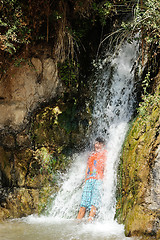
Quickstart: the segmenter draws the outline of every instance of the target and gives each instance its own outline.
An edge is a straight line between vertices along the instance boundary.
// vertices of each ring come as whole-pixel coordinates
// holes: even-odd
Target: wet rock
[[[135,119],[126,139],[123,149],[121,161],[119,174],[122,178],[119,178],[119,191],[117,199],[118,200],[117,207],[117,214],[119,221],[125,223],[126,236],[145,236],[144,239],[159,239],[160,219],[160,130],[160,102],[157,101],[160,91],[160,85],[159,85],[151,102],[151,105],[146,105],[146,112],[145,116],[139,114],[139,116]]]
[[[3,183],[4,188],[6,186],[7,186],[11,185],[12,179],[11,171],[12,169],[12,165],[10,161],[11,154],[10,152],[6,152],[3,147],[0,147],[0,163],[1,179],[1,184]]]
[[[12,65],[4,78],[0,83],[0,109],[1,113],[0,118],[1,143],[0,150],[0,197],[2,201],[0,203],[0,219],[26,216],[35,212],[37,213],[43,210],[51,193],[56,192],[58,188],[58,171],[65,172],[70,163],[70,159],[71,149],[77,145],[84,146],[86,132],[88,128],[92,112],[88,112],[89,108],[83,105],[83,101],[78,104],[77,88],[78,84],[72,88],[71,84],[66,91],[67,86],[64,87],[58,75],[57,64],[58,59],[52,57],[47,45],[47,49],[35,50],[34,55],[31,59],[25,59],[19,67]]]
[[[42,73],[43,68],[42,67],[42,63],[40,59],[38,58],[33,57],[31,60],[32,63],[35,68],[36,71],[38,75]]]
[[[0,211],[0,221],[4,220],[7,218],[17,218],[26,216],[34,213],[38,213],[42,211],[46,205],[48,196],[50,196],[54,191],[53,189],[49,187],[45,187],[40,190],[38,189],[17,188],[14,188],[13,191],[8,193],[7,199],[5,203],[1,204]]]
[[[14,188],[13,192],[9,194],[6,207],[8,211],[9,217],[9,218],[13,218],[26,216],[36,211],[37,213],[38,204],[37,200],[38,200],[37,194],[39,196],[38,190],[27,189],[23,188],[20,189]],[[34,197],[34,202],[33,200]]]
[[[127,236],[134,236],[138,235],[140,236],[144,234],[142,233],[145,233],[149,235],[155,235],[153,226],[155,221],[156,215],[149,211],[144,207],[140,205],[135,205],[132,210],[128,212],[125,222],[125,231]]]
[[[26,131],[24,131],[18,134],[17,135],[16,140],[16,144],[20,147],[24,147],[22,148],[27,147],[31,146],[31,141],[29,135],[24,132]]]
[[[145,199],[147,203],[148,204],[150,209],[153,210],[160,209],[160,146],[159,146],[156,152],[157,157],[156,157],[153,168],[151,172],[151,179],[150,181],[151,185],[150,192],[149,190],[146,198],[147,199]]]
[[[1,207],[0,208],[0,221],[5,220],[7,218],[9,218],[10,214],[8,209]]]
[[[15,148],[15,138],[11,135],[7,135],[3,137],[2,142],[3,146],[7,147],[5,148],[10,148],[11,149]]]

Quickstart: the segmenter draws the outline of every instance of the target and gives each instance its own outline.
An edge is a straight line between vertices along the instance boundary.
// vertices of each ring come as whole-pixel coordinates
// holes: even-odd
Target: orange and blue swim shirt
[[[91,179],[103,179],[104,175],[104,169],[107,155],[107,151],[106,150],[102,150],[102,151],[92,153],[88,159],[86,175],[86,180]]]

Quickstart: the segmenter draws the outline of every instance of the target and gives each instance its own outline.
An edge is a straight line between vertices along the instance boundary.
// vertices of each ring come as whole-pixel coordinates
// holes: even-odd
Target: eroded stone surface
[[[31,58],[32,65],[31,66],[27,63],[28,59],[19,68],[13,65],[8,74],[0,83],[0,98],[1,96],[0,105],[0,129],[4,129],[7,126],[17,131],[21,125],[27,122],[27,117],[28,113],[32,112],[39,104],[43,102],[53,98],[62,93],[63,89],[62,84],[58,77],[57,72],[56,62],[55,62],[49,57],[41,60],[38,58]]]

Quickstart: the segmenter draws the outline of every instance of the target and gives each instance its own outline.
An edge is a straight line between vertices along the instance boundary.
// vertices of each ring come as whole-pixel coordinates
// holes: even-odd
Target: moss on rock
[[[66,171],[70,164],[71,160],[71,152],[83,147],[85,143],[86,133],[88,131],[89,123],[91,120],[91,113],[86,106],[85,101],[83,106],[80,106],[76,97],[71,95],[67,98],[62,98],[56,99],[50,104],[39,109],[33,114],[30,126],[14,136],[14,145],[5,145],[0,148],[0,169],[2,173],[2,186],[6,188],[2,192],[2,196],[0,212],[0,219],[20,217],[33,213],[39,213],[45,209],[49,200],[49,196],[58,190],[58,173]]]
[[[156,199],[158,195],[154,188],[158,183],[152,171],[160,171],[156,168],[155,170],[155,162],[160,167],[159,159],[157,154],[159,154],[160,138],[160,84],[156,90],[154,96],[148,95],[149,99],[149,105],[147,100],[147,104],[143,103],[143,112],[139,109],[139,114],[134,121],[129,131],[124,144],[119,169],[119,178],[117,196],[117,217],[120,222],[125,224],[126,235],[129,236],[137,235],[147,237],[144,239],[150,239],[149,237],[156,239],[158,239],[159,233],[159,220],[160,216],[159,209],[159,204]],[[155,191],[153,197],[152,191]],[[145,110],[145,116],[144,113],[144,108]]]

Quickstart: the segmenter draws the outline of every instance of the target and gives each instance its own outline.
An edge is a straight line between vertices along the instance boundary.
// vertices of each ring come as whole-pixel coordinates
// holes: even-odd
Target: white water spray
[[[84,183],[85,171],[89,152],[82,153],[73,156],[73,164],[69,170],[63,178],[63,183],[57,195],[54,199],[51,206],[48,210],[49,216],[43,216],[39,217],[33,216],[24,219],[25,222],[35,224],[45,224],[51,234],[51,240],[54,234],[55,239],[73,239],[86,240],[91,238],[97,240],[97,239],[116,240],[124,240],[129,239],[124,236],[124,230],[123,226],[114,221],[116,200],[115,196],[116,188],[117,165],[118,167],[120,153],[125,136],[128,129],[128,124],[133,114],[135,99],[135,95],[134,72],[131,71],[133,65],[136,59],[136,54],[137,48],[136,43],[130,44],[126,43],[119,52],[119,54],[108,58],[108,55],[98,66],[96,77],[96,92],[93,115],[93,125],[91,139],[92,144],[96,137],[100,136],[106,139],[106,147],[108,152],[107,161],[107,168],[105,172],[104,183],[104,192],[102,201],[102,205],[99,211],[98,218],[93,224],[83,224],[77,225],[75,220],[80,206],[82,191]]]
[[[103,71],[105,64],[106,66],[107,58],[105,58],[100,66],[102,70],[98,78],[99,78],[97,86],[97,95],[95,100],[93,117],[94,119],[93,134],[92,138],[95,139],[96,136],[100,136],[104,137],[107,143],[106,146],[108,152],[107,163],[107,168],[105,172],[104,185],[104,194],[100,211],[99,217],[103,220],[113,220],[115,215],[115,208],[116,200],[115,196],[116,188],[116,184],[117,168],[119,161],[119,157],[122,145],[128,128],[128,124],[133,114],[135,101],[135,92],[134,73],[135,72],[131,71],[134,63],[136,59],[136,52],[137,46],[135,41],[133,44],[125,44],[120,50],[118,56],[113,56],[111,62],[105,71]],[[112,78],[110,79],[111,71],[112,73]]]
[[[91,139],[94,139],[98,136],[102,136],[106,139],[108,155],[107,160],[107,167],[104,180],[104,194],[99,216],[99,220],[113,220],[115,213],[115,199],[117,166],[119,161],[119,156],[128,126],[128,122],[129,122],[133,113],[135,99],[134,92],[134,72],[130,72],[134,63],[136,55],[136,43],[130,44],[127,43],[122,47],[117,56],[113,56],[110,64],[106,67],[107,58],[103,60],[99,66],[98,77],[96,81],[97,89],[95,100],[93,116],[93,131]],[[53,203],[50,215],[56,218],[75,218],[80,204],[82,191],[81,186],[84,180],[85,169],[87,161],[88,153],[82,154],[75,158],[75,161],[72,167],[67,174],[66,179]],[[112,71],[112,77],[110,76]]]
[[[84,180],[84,176],[86,164],[86,159],[88,158],[87,153],[83,153],[78,155],[76,155],[72,157],[76,159],[75,160],[72,166],[69,170],[64,178],[64,182],[55,199],[52,204],[51,209],[49,214],[55,218],[58,219],[68,219],[75,218],[75,212],[77,212],[79,207],[82,191],[81,187],[82,187]]]

